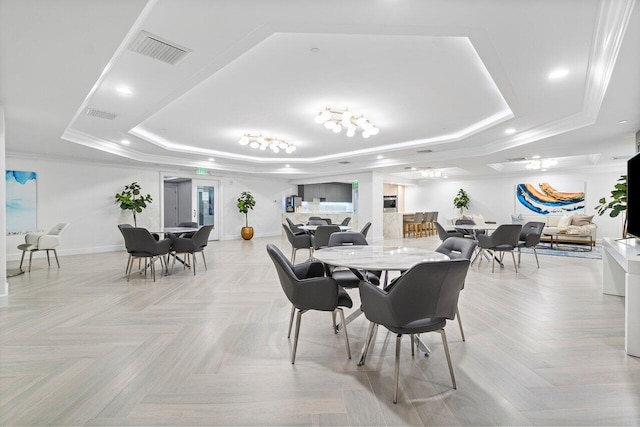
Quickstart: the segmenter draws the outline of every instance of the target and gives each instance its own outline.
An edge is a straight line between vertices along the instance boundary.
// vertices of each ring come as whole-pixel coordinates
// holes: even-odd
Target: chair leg
[[[495,269],[495,252],[492,256],[492,273],[494,273]]]
[[[177,253],[176,252],[173,256],[172,267],[171,273],[172,275],[174,270],[176,258],[177,257]]]
[[[32,261],[32,256],[34,251],[30,251],[29,262],[29,266],[28,270],[30,273],[31,269]]]
[[[511,253],[514,265],[515,271],[517,274],[518,272],[518,267],[516,263],[515,256],[515,255],[512,250]]]
[[[128,264],[126,273],[127,277],[127,283],[130,279],[130,276],[131,272],[135,259],[130,255],[130,263]]]
[[[49,268],[50,266],[50,258],[49,251],[47,248],[46,253],[48,264]]]
[[[150,259],[150,264],[151,274],[154,282],[156,281],[155,270],[155,259],[156,258],[152,257]]]
[[[399,372],[400,349],[402,336],[401,334],[398,334],[396,340],[395,364],[394,375],[394,389],[393,404],[397,403],[398,388]]]
[[[337,334],[338,332],[338,331],[336,323],[336,313],[335,309],[332,313],[332,323],[334,331],[334,334]]]
[[[521,260],[521,250],[519,246],[518,248],[518,266],[520,266]]]
[[[291,363],[295,365],[295,360],[296,354],[299,335],[300,326],[301,322],[301,317],[304,312],[306,312],[306,310],[299,310],[297,314],[296,325],[296,327],[294,339],[294,344],[292,354]]]
[[[443,343],[443,345],[449,368],[451,378],[453,386],[453,389],[457,389],[456,383],[453,370],[451,361],[450,354],[446,337],[446,334],[443,328],[442,330],[438,331],[441,335]]]
[[[344,332],[345,339],[347,350],[348,358],[350,359],[352,358],[351,354],[350,347],[347,330],[347,326],[345,320],[344,313],[343,309],[339,308],[336,308],[339,312],[341,320],[343,332]]]
[[[197,262],[196,257],[194,252],[193,254],[192,261],[193,273],[194,277],[196,274],[196,268]],[[191,254],[190,255],[191,257]]]
[[[539,267],[539,263],[537,253],[535,247],[533,247],[533,250],[535,257],[537,265],[538,269]]]
[[[22,254],[20,263],[19,270],[22,271],[22,267],[25,254],[26,251],[22,251]]]
[[[292,265],[295,265],[295,258],[296,252],[296,248],[294,248],[292,247],[291,261]]]
[[[372,339],[375,327],[375,323],[374,322],[370,322],[370,323],[365,343],[365,347],[362,356],[360,364],[364,366],[369,349]]]
[[[201,253],[203,261],[204,267],[205,267],[205,271],[209,271],[208,270],[205,257],[204,255],[204,251],[201,251]]]
[[[456,315],[459,325],[459,327],[463,343],[465,341],[466,341],[463,329],[459,311],[458,307],[456,307]]]
[[[290,316],[290,320],[289,325],[287,338],[290,338],[295,312],[295,306],[292,304]]]
[[[414,334],[412,334],[410,335],[411,345],[411,352],[412,358],[415,354],[415,338]]]

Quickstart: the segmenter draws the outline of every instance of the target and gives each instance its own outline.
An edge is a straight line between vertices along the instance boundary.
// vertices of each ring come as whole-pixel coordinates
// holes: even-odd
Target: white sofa
[[[595,247],[597,226],[592,220],[595,215],[577,214],[563,216],[559,215],[519,215],[518,217],[512,215],[513,222],[521,222],[522,224],[533,221],[546,223],[543,232],[542,241],[550,241],[553,233],[553,239],[559,242],[588,244]],[[567,216],[569,217],[567,222]]]

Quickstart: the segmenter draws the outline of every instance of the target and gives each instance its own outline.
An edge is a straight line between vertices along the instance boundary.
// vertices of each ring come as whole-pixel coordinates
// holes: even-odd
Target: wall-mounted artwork
[[[6,170],[6,230],[8,234],[28,232],[37,230],[36,193],[36,172]]]
[[[516,213],[528,214],[557,215],[584,211],[585,205],[585,182],[552,182],[554,183],[524,184],[517,184],[516,189]]]

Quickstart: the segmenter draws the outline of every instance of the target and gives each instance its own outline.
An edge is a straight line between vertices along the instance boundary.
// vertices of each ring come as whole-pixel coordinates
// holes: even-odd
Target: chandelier
[[[540,159],[536,159],[531,161],[526,165],[526,169],[530,169],[534,170],[545,169],[549,168],[549,167],[557,165],[557,160],[551,159],[546,159],[544,160]]]
[[[319,112],[315,118],[315,122],[321,124],[326,128],[336,133],[340,133],[344,127],[347,137],[353,137],[357,130],[362,130],[362,137],[365,138],[379,133],[379,129],[366,117],[362,115],[356,115],[347,109],[341,110],[328,107]]]
[[[424,177],[433,178],[438,178],[442,176],[442,172],[438,169],[426,169],[421,171],[421,175]]]
[[[289,154],[294,152],[297,147],[293,144],[277,138],[266,137],[261,134],[256,135],[254,134],[246,133],[240,138],[239,143],[240,145],[247,146],[264,151],[269,147],[274,153],[278,153],[282,150]]]

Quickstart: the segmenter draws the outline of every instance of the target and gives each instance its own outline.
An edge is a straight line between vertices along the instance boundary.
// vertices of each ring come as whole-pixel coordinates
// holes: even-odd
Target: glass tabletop
[[[321,249],[314,251],[314,258],[320,261],[333,266],[338,266],[362,270],[406,270],[418,263],[425,262],[432,262],[445,261],[450,259],[448,256],[434,251],[420,248],[393,246],[379,246],[375,245],[357,246],[340,246]]]

